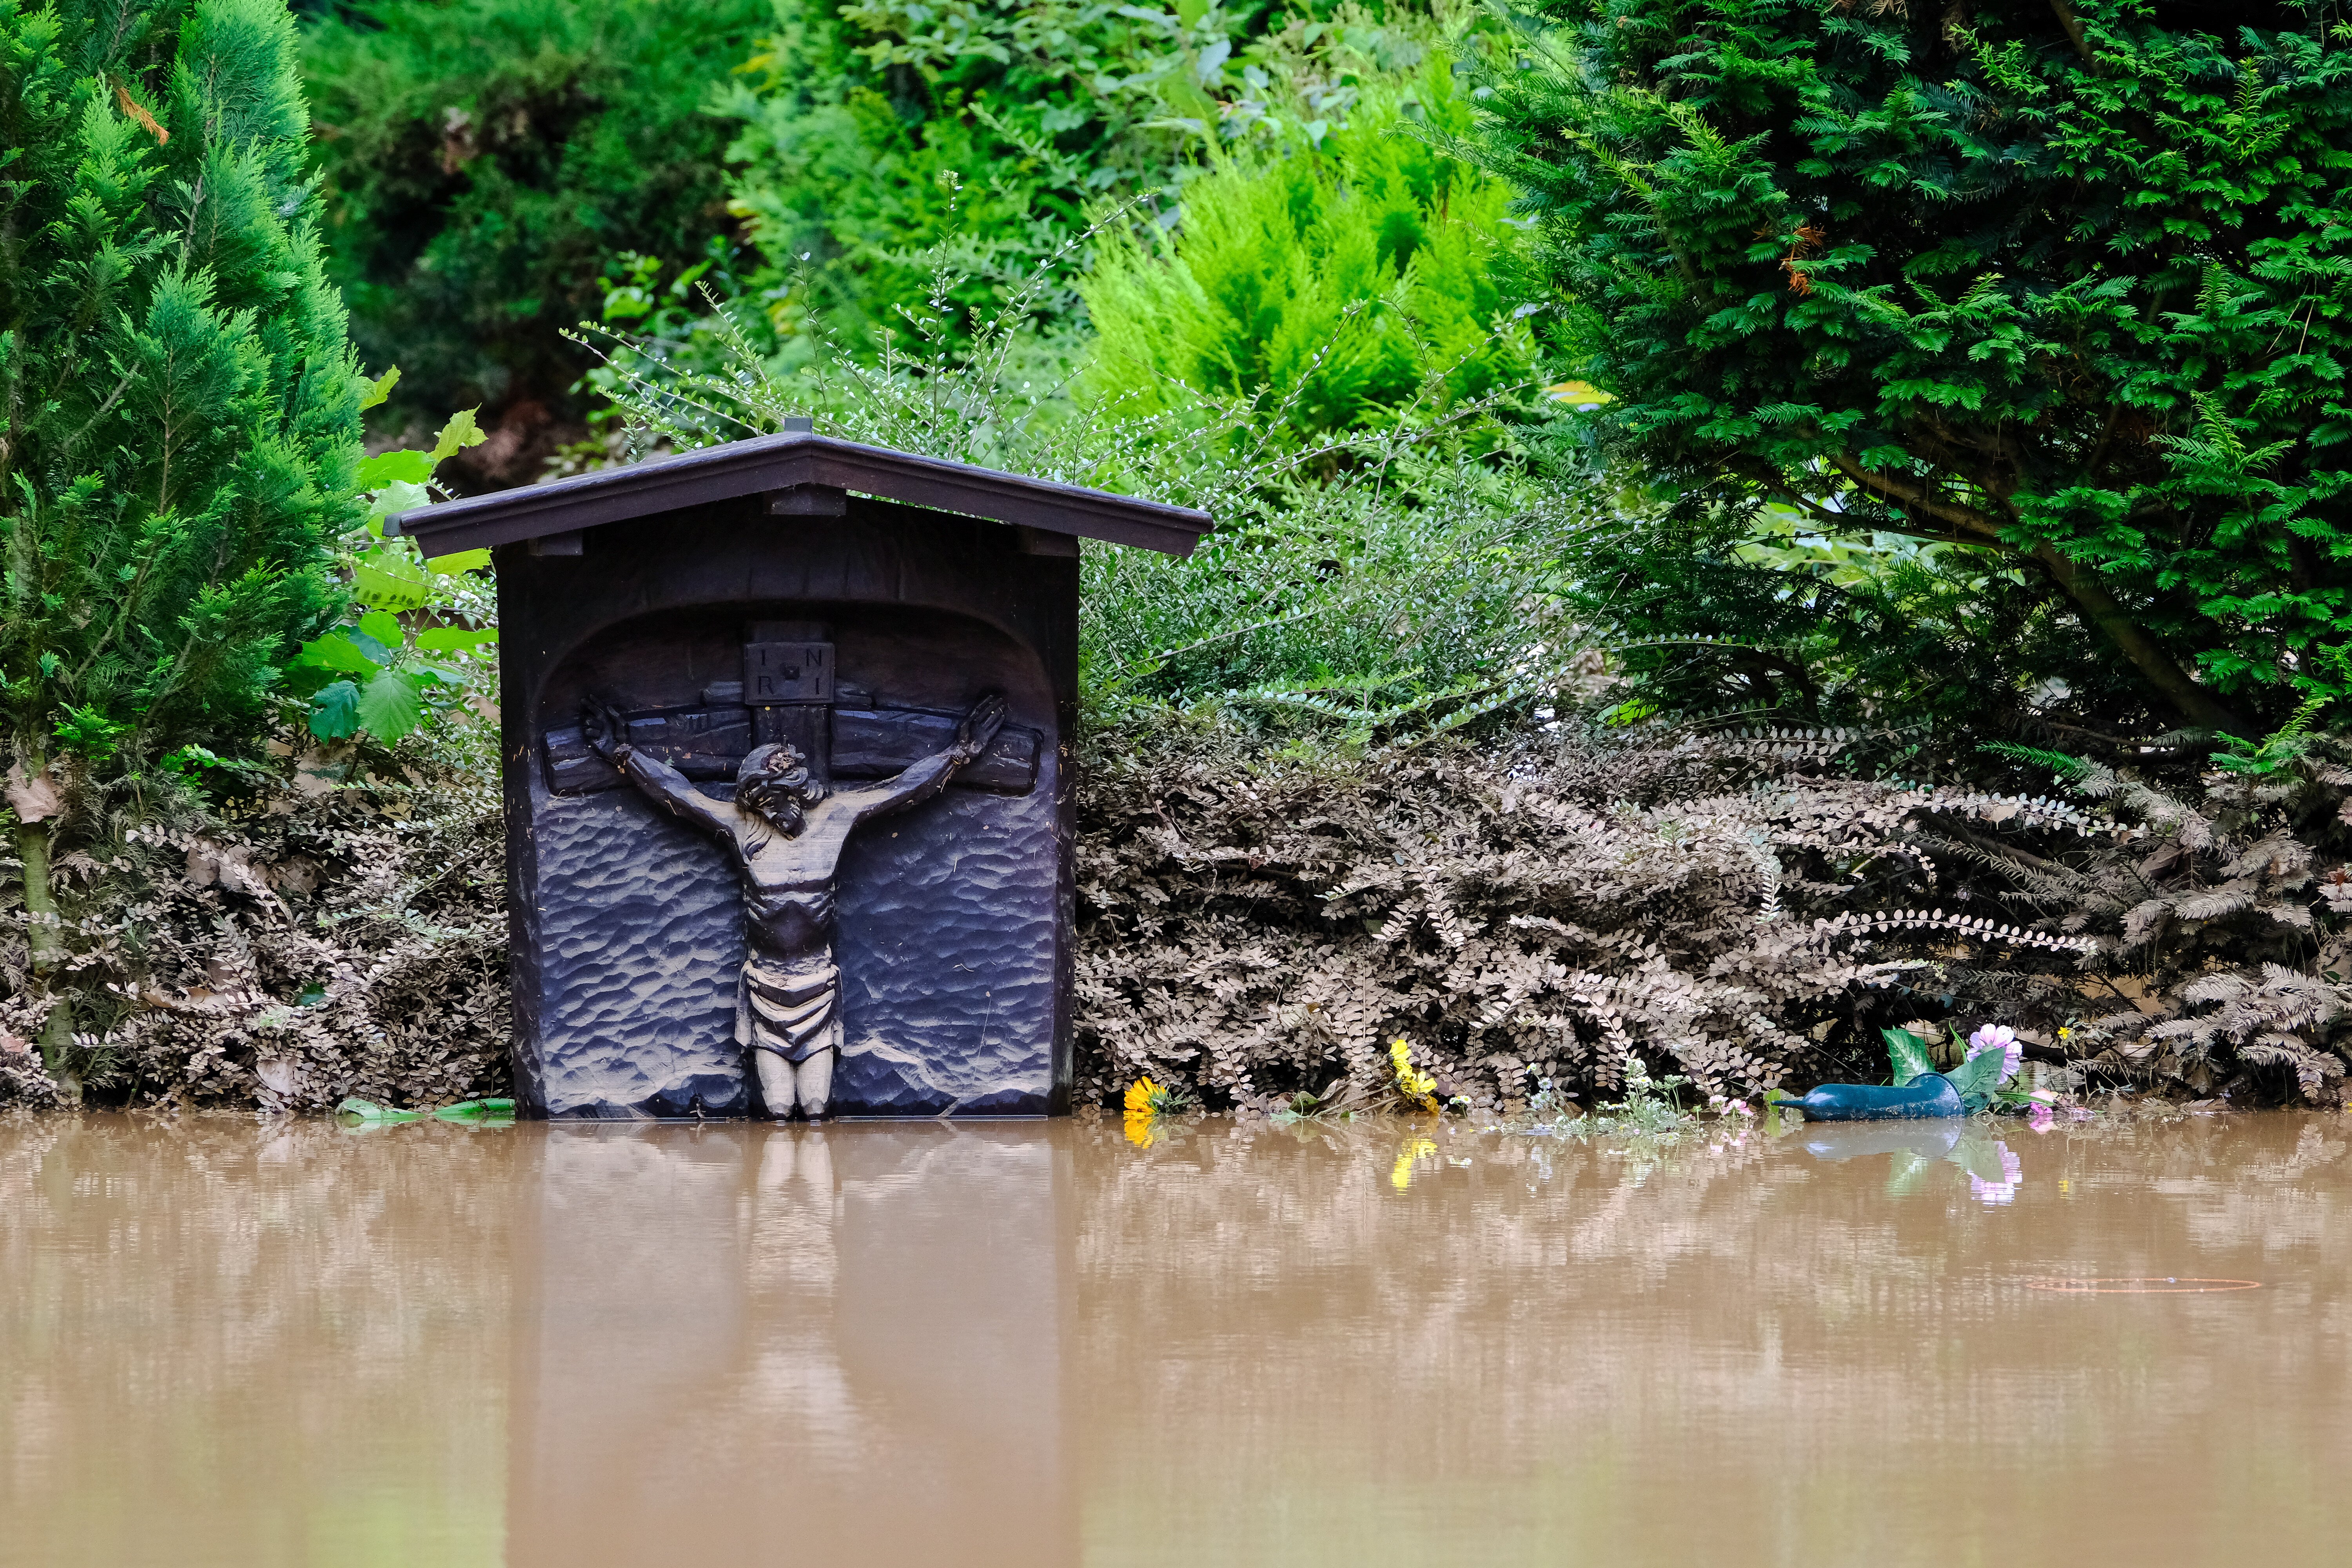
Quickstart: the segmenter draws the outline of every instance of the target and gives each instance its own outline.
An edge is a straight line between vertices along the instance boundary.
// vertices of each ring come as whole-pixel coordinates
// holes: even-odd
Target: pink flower
[[[2014,1077],[2021,1068],[2023,1046],[2018,1041],[2014,1029],[2009,1026],[1989,1025],[1981,1027],[1969,1037],[1968,1057],[1972,1059],[1987,1051],[1998,1048],[2004,1052],[2004,1059],[2001,1076],[2003,1080]]]
[[[2042,1133],[2052,1130],[2054,1125],[2054,1114],[2052,1107],[2046,1103],[2036,1101],[2030,1109],[2030,1127],[2033,1132]]]

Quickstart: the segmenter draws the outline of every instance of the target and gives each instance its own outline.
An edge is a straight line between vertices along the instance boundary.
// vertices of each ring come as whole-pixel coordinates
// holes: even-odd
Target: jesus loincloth
[[[774,963],[750,956],[742,965],[735,1039],[748,1047],[772,1052],[795,1065],[839,1044],[839,970],[831,963],[799,973]]]

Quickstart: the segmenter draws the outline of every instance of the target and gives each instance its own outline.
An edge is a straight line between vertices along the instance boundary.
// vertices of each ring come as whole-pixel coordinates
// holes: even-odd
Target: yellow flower
[[[1393,1041],[1390,1051],[1399,1089],[1404,1096],[1420,1103],[1423,1109],[1434,1111],[1436,1108],[1433,1096],[1437,1083],[1433,1076],[1414,1069],[1410,1060],[1408,1042],[1402,1036]]]
[[[1139,1148],[1149,1149],[1154,1144],[1153,1120],[1150,1113],[1129,1111],[1123,1118],[1125,1138]]]
[[[1135,1080],[1126,1092],[1124,1101],[1125,1110],[1130,1115],[1140,1113],[1148,1115],[1155,1110],[1154,1100],[1161,1092],[1160,1087],[1147,1076]]]
[[[1436,1145],[1430,1139],[1409,1140],[1402,1148],[1392,1169],[1391,1178],[1392,1187],[1402,1192],[1409,1187],[1414,1164],[1422,1158],[1435,1156]]]

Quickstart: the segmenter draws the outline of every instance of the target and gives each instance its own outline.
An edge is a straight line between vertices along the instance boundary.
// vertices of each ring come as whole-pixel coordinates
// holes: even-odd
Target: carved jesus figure
[[[738,996],[736,1039],[751,1050],[770,1115],[782,1121],[796,1107],[813,1121],[825,1116],[842,1031],[839,973],[834,952],[836,872],[850,835],[862,822],[914,805],[940,793],[955,773],[984,752],[1004,721],[1005,701],[992,692],[969,710],[951,745],[877,784],[829,790],[790,743],[761,744],[743,758],[732,802],[705,795],[667,763],[627,746],[620,716],[593,704],[583,711],[583,733],[592,745],[658,807],[718,837],[731,853],[742,880],[747,947]]]

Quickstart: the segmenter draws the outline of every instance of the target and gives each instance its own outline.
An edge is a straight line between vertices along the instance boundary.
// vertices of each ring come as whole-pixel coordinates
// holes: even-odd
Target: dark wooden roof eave
[[[730,443],[638,464],[405,511],[388,519],[386,533],[413,537],[428,558],[551,535],[747,495],[816,486],[859,492],[912,505],[1186,556],[1213,523],[1202,511],[809,434],[791,433]]]

